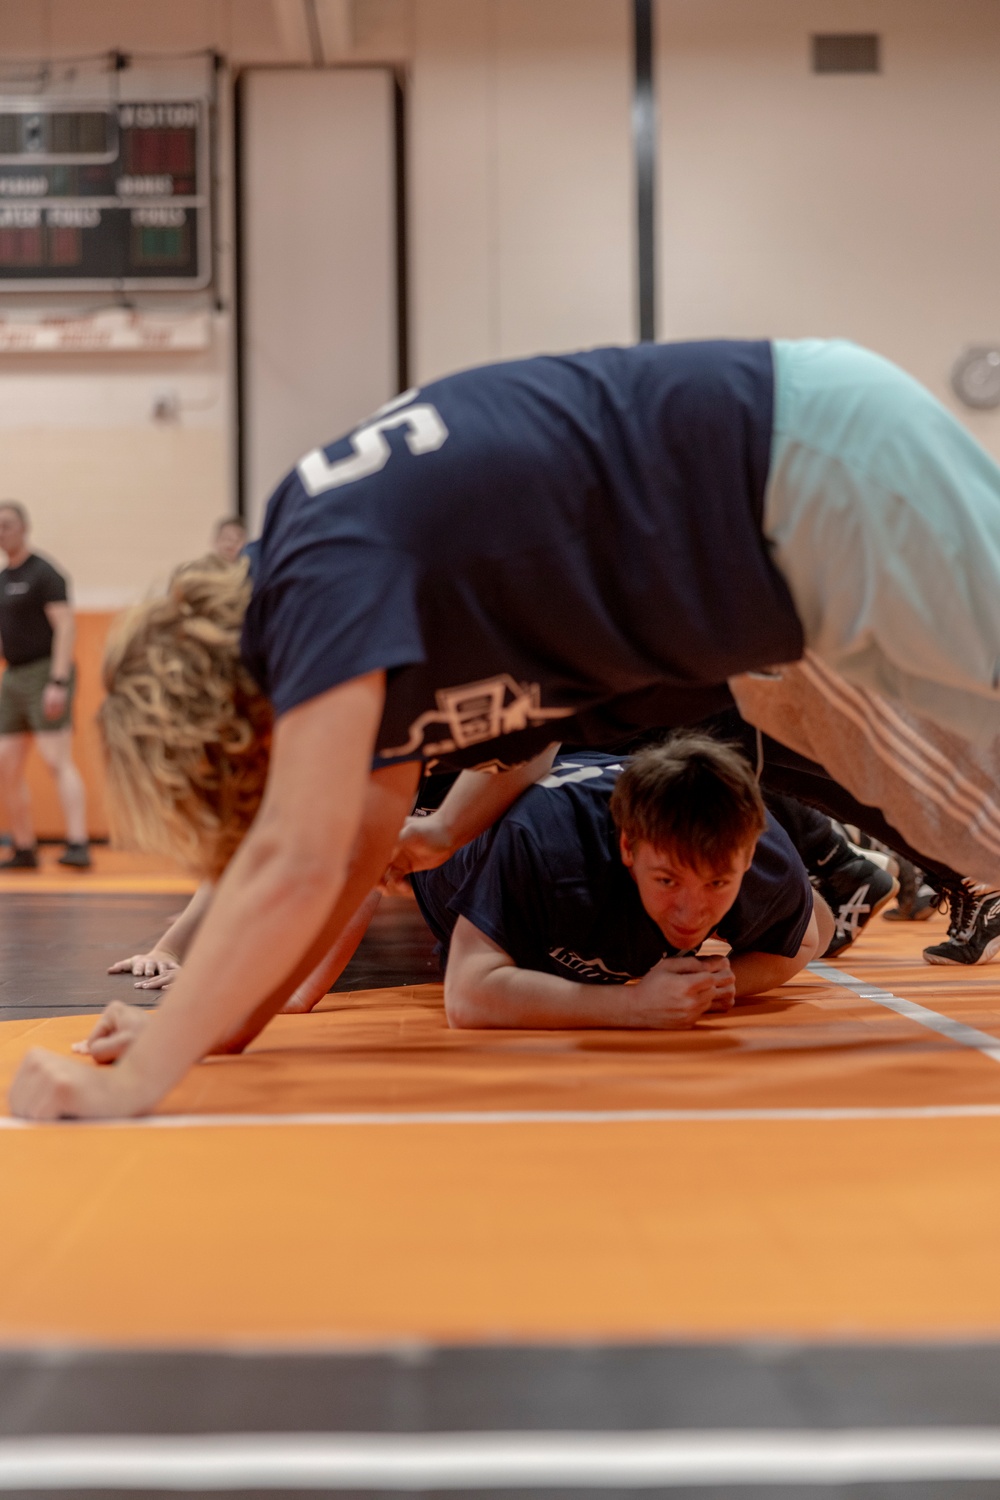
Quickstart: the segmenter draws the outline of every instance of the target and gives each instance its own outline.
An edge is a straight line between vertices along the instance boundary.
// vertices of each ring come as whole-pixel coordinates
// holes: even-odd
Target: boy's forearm
[[[210,906],[215,887],[213,882],[206,881],[200,884],[185,909],[166,930],[156,944],[156,949],[173,955],[179,962],[183,962],[193,942],[195,936]]]
[[[383,873],[412,793],[384,779],[395,773],[379,773],[384,781],[369,788],[364,820],[344,879],[339,883],[333,850],[329,868],[307,868],[269,832],[249,837],[216,891],[210,918],[199,933],[187,964],[149,1025],[119,1066],[128,1072],[127,1086],[135,1113],[149,1108],[182,1077],[191,1065],[212,1050],[239,1050],[253,1038],[321,961]],[[261,997],[248,1009],[247,996]],[[288,954],[300,955],[291,965]]]
[[[461,971],[446,978],[447,1011],[450,1024],[457,1027],[481,1028],[567,1029],[624,1027],[629,1024],[629,989],[625,984],[589,985],[542,972],[506,965],[464,980]]]
[[[316,967],[298,986],[285,1002],[282,1009],[291,1013],[308,1012],[328,992],[340,977],[365,935],[380,902],[381,892],[378,887],[366,895],[360,906],[340,935]]]
[[[559,747],[554,743],[531,760],[506,772],[493,773],[472,771],[461,772],[434,816],[447,830],[453,851],[459,849],[490,827],[513,803],[522,792],[549,772]]]
[[[119,1065],[136,1112],[147,1110],[181,1079],[188,1068],[227,1038],[237,1036],[248,1020],[246,996],[261,995],[266,999],[281,982],[288,952],[304,948],[324,919],[323,891],[296,877],[287,859],[275,851],[263,855],[249,868],[234,868],[217,893],[211,918],[196,941],[189,960],[155,1016]],[[259,1001],[251,1015],[263,1009]]]
[[[298,963],[268,994],[254,1010],[214,1040],[210,1049],[213,1054],[241,1052],[255,1039],[273,1017],[287,1006],[301,1012],[309,1010],[340,974],[356,948],[371,918],[379,893],[372,890],[375,868],[382,872],[392,846],[391,838],[386,838],[378,849],[368,848],[369,859],[356,862],[350,872],[342,892],[320,932]],[[307,994],[311,1003],[304,1003]]]

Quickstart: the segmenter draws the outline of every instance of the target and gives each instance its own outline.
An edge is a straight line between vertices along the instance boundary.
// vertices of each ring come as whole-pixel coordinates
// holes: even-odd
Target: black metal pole
[[[633,138],[636,177],[638,307],[639,341],[652,341],[656,338],[655,210],[656,117],[653,46],[653,0],[633,0],[634,50]]]
[[[410,383],[408,214],[406,97],[403,77],[397,72],[394,83],[395,179],[396,271],[397,339],[397,384],[399,394],[408,389]]]
[[[244,154],[245,100],[247,76],[238,72],[232,94],[234,183],[233,192],[234,242],[233,263],[233,323],[235,348],[236,512],[244,521],[248,516],[246,410],[247,406],[246,377],[245,254],[246,210],[243,176],[245,163]]]

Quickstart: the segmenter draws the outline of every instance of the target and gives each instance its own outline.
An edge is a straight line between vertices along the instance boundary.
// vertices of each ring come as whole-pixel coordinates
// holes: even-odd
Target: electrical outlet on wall
[[[181,403],[178,391],[170,389],[159,392],[155,395],[151,411],[151,420],[156,423],[163,424],[174,424],[180,422],[181,412]]]

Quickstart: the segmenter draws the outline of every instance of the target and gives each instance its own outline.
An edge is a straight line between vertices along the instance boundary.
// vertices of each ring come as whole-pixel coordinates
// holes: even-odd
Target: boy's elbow
[[[444,994],[445,1016],[451,1029],[476,1029],[489,1025],[488,1008],[475,986],[457,976],[453,976],[450,967],[445,973]]]

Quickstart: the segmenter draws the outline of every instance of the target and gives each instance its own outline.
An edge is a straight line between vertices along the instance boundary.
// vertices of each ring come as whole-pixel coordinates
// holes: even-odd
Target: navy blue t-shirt
[[[273,495],[253,561],[254,589],[243,636],[244,659],[280,714],[355,676],[386,669],[387,701],[376,745],[380,763],[419,757],[457,765],[516,763],[553,740],[609,745],[640,729],[694,721],[728,704],[725,682],[731,674],[798,658],[803,636],[788,590],[770,560],[760,525],[772,430],[773,370],[768,342],[717,342],[615,348],[513,362],[461,372],[400,398],[353,434],[306,457]]]
[[[437,869],[410,877],[422,914],[445,950],[460,914],[498,945],[521,967],[591,983],[619,983],[644,976],[662,957],[677,954],[644,909],[634,880],[620,858],[618,835],[608,805],[622,763],[612,757],[586,754],[557,759],[551,775],[524,793],[503,818]],[[789,957],[798,953],[813,911],[813,894],[807,873],[787,834],[770,815],[736,900],[713,934],[729,944],[733,953],[762,952]]]

